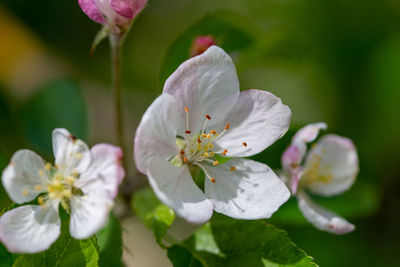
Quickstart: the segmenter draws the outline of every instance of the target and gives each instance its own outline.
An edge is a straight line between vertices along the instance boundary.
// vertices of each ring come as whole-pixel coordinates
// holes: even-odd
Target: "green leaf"
[[[217,40],[217,45],[221,47],[229,53],[231,52],[240,50],[249,46],[252,42],[252,33],[248,32],[254,31],[255,27],[250,27],[251,23],[236,23],[239,21],[243,22],[248,20],[232,12],[223,10],[214,12],[202,18],[180,35],[169,47],[162,62],[160,69],[160,84],[163,85],[168,76],[170,76],[181,63],[188,59],[191,46],[193,41],[197,36],[204,35],[211,35]]]
[[[112,266],[122,266],[122,248],[123,244],[122,237],[122,230],[121,226],[119,222],[114,215],[110,214],[108,222],[105,228],[103,229],[96,235],[99,246],[100,254],[100,258],[99,265],[100,267],[105,266],[103,267]]]
[[[13,265],[14,261],[17,256],[10,253],[7,250],[4,246],[4,245],[0,243],[0,267],[9,267]]]
[[[66,128],[74,135],[81,139],[85,139],[87,135],[87,117],[85,101],[80,88],[76,82],[69,80],[61,80],[49,84],[45,86],[26,103],[19,112],[21,128],[29,143],[33,145],[35,151],[39,152],[39,154],[44,154],[51,155],[51,133],[56,128]]]
[[[132,202],[132,206],[137,215],[142,222],[147,226],[153,229],[156,239],[160,246],[165,247],[162,241],[167,231],[175,219],[175,215],[172,209],[162,204],[155,195],[151,188],[147,188],[137,192],[134,197]]]
[[[313,266],[317,266],[309,256],[295,245],[288,237],[287,233],[264,221],[265,220],[249,221],[236,220],[217,214],[216,213],[211,221],[200,228],[190,237],[181,244],[176,244],[168,249],[168,256],[175,267],[180,266],[252,266],[256,267],[275,266],[294,266],[298,267]]]
[[[13,267],[40,266],[55,266],[62,267],[75,266],[98,267],[99,253],[96,237],[84,240],[78,240],[74,239],[70,236],[68,223],[64,223],[62,227],[62,232],[59,238],[50,248],[50,249],[42,253],[34,254],[24,254],[18,257],[13,266]]]

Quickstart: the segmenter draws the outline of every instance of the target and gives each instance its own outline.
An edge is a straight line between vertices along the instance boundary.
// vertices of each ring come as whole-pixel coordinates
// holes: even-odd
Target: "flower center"
[[[186,113],[186,126],[185,137],[176,137],[176,143],[180,151],[179,155],[172,158],[171,163],[177,166],[180,166],[184,164],[191,165],[191,166],[195,165],[201,168],[210,181],[215,182],[215,179],[208,174],[202,164],[207,163],[215,166],[219,164],[219,161],[215,159],[216,155],[226,156],[228,149],[215,149],[214,142],[224,135],[228,131],[230,124],[226,124],[223,131],[219,133],[215,130],[211,129],[207,129],[207,124],[210,119],[211,121],[211,116],[207,114],[205,116],[205,121],[200,133],[192,134],[189,122],[189,110],[186,106],[184,109]],[[247,146],[247,142],[243,142],[239,147],[243,146]]]
[[[39,169],[39,175],[42,179],[42,185],[36,185],[34,190],[41,191],[45,191],[44,195],[38,196],[38,202],[42,207],[46,207],[48,202],[55,200],[60,201],[63,207],[69,212],[69,202],[70,198],[74,195],[83,195],[83,192],[78,188],[74,187],[74,183],[79,177],[79,173],[75,172],[71,173],[66,173],[59,170],[57,166],[53,166],[49,163],[47,163],[44,169]],[[43,179],[46,171],[47,172],[49,179]]]

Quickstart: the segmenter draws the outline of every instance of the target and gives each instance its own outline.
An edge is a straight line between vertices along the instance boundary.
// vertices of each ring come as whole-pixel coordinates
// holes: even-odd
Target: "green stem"
[[[117,143],[125,153],[124,137],[123,134],[124,130],[123,125],[122,109],[121,98],[121,70],[120,72],[121,67],[120,63],[121,53],[121,48],[123,37],[117,34],[110,34],[110,41],[112,61],[112,84],[114,104],[114,117],[116,133]]]

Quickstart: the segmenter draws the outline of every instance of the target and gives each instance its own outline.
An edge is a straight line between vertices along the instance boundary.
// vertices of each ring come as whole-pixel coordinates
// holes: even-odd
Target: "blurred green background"
[[[360,160],[360,172],[357,181],[350,191],[340,196],[329,199],[315,198],[317,202],[339,213],[357,226],[356,231],[345,236],[335,236],[318,231],[304,221],[293,199],[272,217],[271,221],[288,232],[292,240],[310,255],[322,266],[400,266],[399,248],[400,226],[400,167],[399,163],[400,137],[400,2],[396,0],[224,0],[149,0],[148,6],[135,22],[124,46],[123,68],[124,108],[128,163],[132,161],[131,149],[135,130],[145,109],[161,91],[164,81],[179,64],[188,58],[191,41],[198,35],[213,35],[220,46],[230,53],[237,68],[242,90],[256,88],[271,91],[293,110],[292,128],[284,138],[254,158],[278,169],[280,156],[295,131],[304,124],[325,120],[329,126],[328,132],[350,137],[357,144]],[[92,41],[100,26],[88,19],[81,11],[76,0],[2,0],[0,7],[0,168],[4,168],[15,151],[21,148],[33,149],[51,161],[51,130],[56,127],[64,127],[90,144],[101,142],[114,143],[109,68],[109,48],[106,41],[99,46],[93,58],[89,60],[89,51]],[[131,266],[168,266],[165,253],[153,246],[148,250],[145,263],[139,263],[140,251],[130,244],[143,239],[153,242],[151,234],[141,237],[142,232],[135,230],[139,225],[135,222],[124,224],[130,236],[124,238],[126,247],[131,247],[132,261],[125,257]],[[134,190],[146,184],[146,179],[135,171],[132,162],[129,171]],[[0,187],[0,205],[4,206],[9,201]]]

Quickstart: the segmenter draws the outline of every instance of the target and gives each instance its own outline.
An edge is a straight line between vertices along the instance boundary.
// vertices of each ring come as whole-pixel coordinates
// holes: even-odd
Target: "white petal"
[[[158,197],[163,203],[171,207],[176,212],[178,216],[182,217],[191,223],[200,224],[209,220],[212,214],[213,207],[211,201],[207,199],[204,194],[196,185],[193,181],[191,176],[186,166],[182,167],[176,167],[165,160],[158,158],[153,158],[150,163],[148,176],[150,184]]]
[[[34,205],[21,206],[5,213],[0,219],[0,239],[10,252],[15,253],[38,253],[46,250],[56,241],[60,234],[60,228],[61,222],[58,213],[58,202],[55,202],[46,208],[40,206]]]
[[[259,163],[255,161],[244,159],[233,159],[221,165],[214,166],[204,165],[209,175],[215,178],[215,184],[206,178],[205,187],[206,197],[210,198],[216,211],[237,219],[254,219],[269,218],[284,203],[289,199],[290,193],[285,185],[267,165]],[[236,170],[231,170],[232,166]]]
[[[125,175],[125,172],[121,164],[121,162],[123,155],[121,148],[107,144],[98,144],[93,146],[91,150],[92,160],[91,164],[87,170],[82,174],[79,179],[75,184],[76,187],[82,188],[91,184],[97,181],[101,181],[102,186],[113,198],[117,196],[118,192],[118,187],[122,181]]]
[[[318,135],[320,130],[325,130],[327,129],[327,125],[323,122],[318,122],[320,123],[316,123],[307,125],[299,130],[295,135],[292,140],[292,143],[309,143],[313,141],[317,138]]]
[[[44,163],[41,157],[35,153],[29,150],[19,150],[14,154],[8,167],[3,171],[2,178],[3,185],[8,194],[13,201],[20,204],[26,202],[28,202],[36,198],[45,188],[43,185],[48,179],[47,173],[44,168]]]
[[[89,149],[87,145],[82,141],[78,140],[65,129],[55,129],[53,132],[53,151],[56,165],[58,166],[60,170],[69,173],[76,171],[76,172],[81,173],[85,171],[90,164],[91,158]]]
[[[305,218],[317,228],[324,231],[336,234],[345,234],[350,232],[354,230],[355,226],[347,221],[343,218],[333,212],[329,211],[313,202],[310,199],[304,192],[299,192],[297,196],[298,198],[298,205]]]
[[[85,239],[90,237],[105,226],[110,211],[113,205],[113,201],[107,191],[98,186],[97,190],[93,190],[86,192],[84,196],[78,196],[72,197],[70,201],[71,205],[71,211],[70,230],[71,236],[77,239]]]
[[[190,130],[194,133],[199,132],[202,128],[207,113],[212,117],[209,126],[214,125],[222,120],[234,106],[239,96],[239,84],[235,68],[230,57],[220,48],[212,45],[207,51],[200,55],[192,58],[183,63],[168,79],[165,84],[163,93],[174,95],[179,103],[180,118],[184,123],[186,116],[184,107],[189,107],[189,112]],[[185,129],[182,129],[181,136]]]
[[[309,190],[316,194],[326,196],[330,196],[339,194],[349,189],[355,180],[359,170],[357,150],[350,139],[334,135],[327,135],[322,138],[319,141],[313,149],[309,153],[306,159],[303,176],[302,177],[300,183],[305,185]]]
[[[226,156],[231,157],[247,157],[258,153],[262,151],[284,135],[289,128],[291,116],[291,111],[286,105],[282,104],[281,100],[274,95],[268,92],[259,90],[248,90],[240,93],[239,100],[224,122],[224,127],[228,122],[231,126],[226,133],[220,138],[216,140],[216,144],[222,149],[228,149]],[[246,143],[246,146],[241,144]]]
[[[138,169],[143,173],[147,173],[147,169],[150,158],[154,156],[162,157],[167,159],[179,153],[176,143],[177,132],[178,128],[183,128],[179,120],[178,105],[174,97],[166,94],[158,97],[150,106],[144,114],[136,132],[134,152],[135,162]]]

